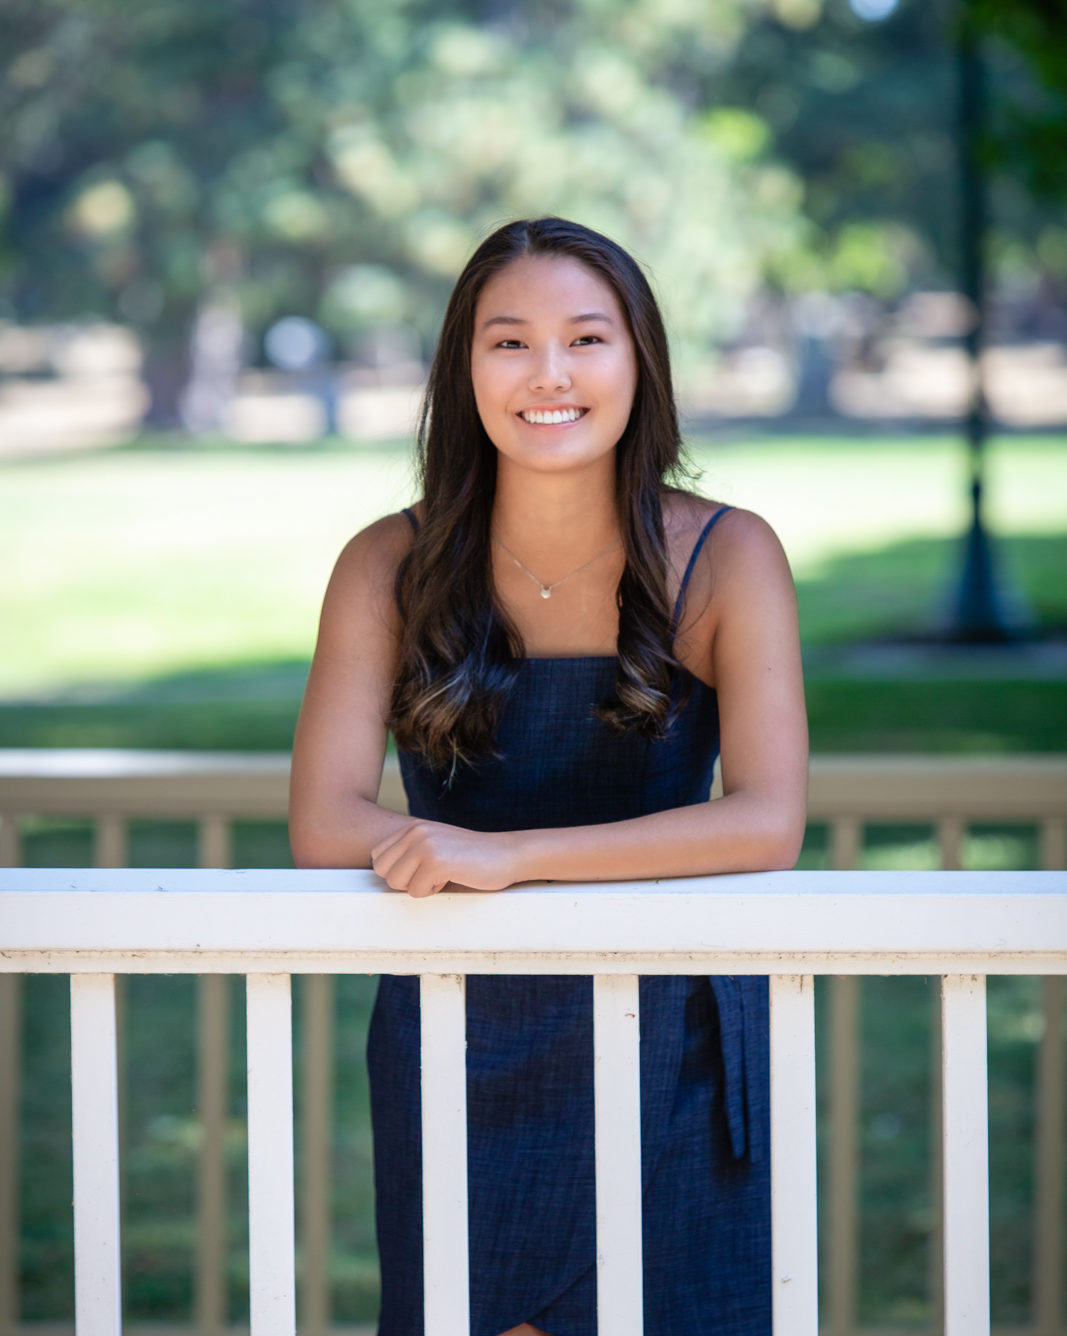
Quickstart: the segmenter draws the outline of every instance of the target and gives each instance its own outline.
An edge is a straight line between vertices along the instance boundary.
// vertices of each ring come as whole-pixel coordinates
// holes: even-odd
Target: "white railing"
[[[945,1336],[980,1336],[989,1331],[985,974],[1067,974],[1067,877],[1058,873],[781,873],[614,885],[529,887],[498,895],[445,894],[423,902],[384,892],[370,872],[0,870],[0,971],[70,973],[72,1014],[77,1324],[80,1336],[116,1336],[120,1328],[117,1112],[114,1001],[116,976],[131,973],[242,973],[247,976],[251,1303],[254,1336],[290,1336],[295,1329],[290,975],[378,972],[420,973],[425,1005],[423,1089],[427,1336],[466,1336],[465,1117],[463,976],[467,973],[591,973],[596,979],[597,1202],[600,1330],[613,1336],[639,1336],[640,1316],[639,1114],[637,1099],[637,975],[660,973],[766,973],[771,975],[773,1290],[777,1336],[814,1336],[817,1331],[813,974],[937,974],[942,978]]]
[[[196,833],[195,861],[202,867],[228,867],[233,861],[235,821],[285,820],[288,756],[176,752],[0,749],[0,865],[17,865],[39,819],[87,819],[93,835],[90,856],[100,868],[125,866],[141,819],[194,823]],[[1011,823],[1037,831],[1036,864],[1047,870],[1063,869],[1067,852],[1067,758],[1059,756],[955,757],[859,755],[812,758],[808,819],[827,830],[827,862],[838,871],[857,867],[870,829],[888,823],[924,824],[932,828],[939,866],[951,870],[976,854],[966,840],[976,822]],[[885,1336],[890,1329],[859,1324],[860,1019],[863,979],[840,972],[827,980],[825,1215],[823,1219],[825,1336]],[[1042,980],[1041,1036],[1034,1072],[1034,1156],[1032,1319],[1023,1325],[997,1327],[998,1336],[1067,1336],[1064,1308],[1065,1063],[1062,1037],[1067,990],[1062,974]],[[200,1139],[197,1161],[197,1217],[193,1263],[195,1304],[191,1322],[177,1331],[212,1336],[226,1328],[226,1172],[228,985],[225,975],[208,973],[198,979],[197,1097]],[[339,1331],[330,1305],[330,1095],[333,1067],[332,976],[320,973],[305,980],[301,1098],[303,1125],[300,1203],[302,1250],[301,1330],[311,1336]],[[0,973],[0,1330],[19,1336],[50,1336],[39,1323],[20,1321],[17,1120],[21,991],[19,975]],[[942,1242],[936,1221],[931,1236],[929,1291],[934,1312],[940,1308]],[[383,776],[381,802],[402,810],[403,795],[394,761]],[[932,1088],[931,1127],[941,1127],[942,1109],[936,1076]],[[933,1197],[939,1196],[940,1175],[934,1163]]]
[[[90,817],[94,827],[93,862],[98,866],[124,867],[131,819],[158,818],[196,822],[199,866],[230,866],[234,819],[286,819],[289,755],[87,749],[0,749],[0,867],[21,863],[21,825],[26,816]],[[809,791],[809,822],[828,826],[831,865],[839,870],[857,866],[866,823],[912,821],[932,823],[943,869],[959,868],[964,839],[970,824],[990,821],[1034,824],[1039,834],[1041,868],[1054,871],[1067,864],[1067,758],[1056,755],[965,757],[912,755],[824,755],[811,758]],[[396,811],[406,808],[395,756],[387,758],[379,801]]]

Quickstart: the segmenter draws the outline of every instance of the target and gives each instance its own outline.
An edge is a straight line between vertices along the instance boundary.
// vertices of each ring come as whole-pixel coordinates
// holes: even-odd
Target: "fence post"
[[[253,1336],[295,1336],[295,1242],[291,996],[291,977],[287,974],[253,974],[247,976],[248,1167],[249,1175],[249,1232],[251,1328]]]
[[[208,974],[199,976],[197,991],[197,1102],[201,1134],[197,1173],[197,1236],[194,1285],[196,1325],[200,1336],[220,1336],[226,1325],[226,1262],[227,1258],[225,1137],[229,1043],[229,975]]]
[[[986,1002],[985,976],[943,976],[941,984],[942,1012],[942,1131],[944,1187],[944,1336],[988,1336],[990,1328],[989,1299],[989,1233]]]
[[[110,974],[75,974],[71,976],[71,1044],[75,1260],[75,1319],[78,1336],[121,1336],[121,1273],[117,1060],[116,1043],[115,976]]]
[[[828,1230],[831,1240],[827,1263],[829,1336],[850,1336],[856,1324],[856,1289],[859,1230],[859,1163],[860,1071],[861,978],[853,975],[833,976],[828,980],[830,1067],[830,1133],[828,1151]]]
[[[642,1198],[640,1116],[639,978],[635,975],[602,975],[594,977],[594,1066],[598,1331],[618,1336],[641,1336],[643,1329]]]
[[[817,1244],[814,989],[812,975],[777,975],[770,978],[771,1126],[773,1303],[774,1331],[782,1336],[818,1336],[818,1253]]]
[[[421,976],[422,1149],[425,1336],[469,1336],[469,1254],[468,1231],[465,975]]]
[[[303,982],[303,1111],[301,1213],[302,1281],[300,1323],[301,1336],[324,1336],[330,1324],[331,1193],[333,1058],[333,1017],[334,977],[330,975],[307,975]]]

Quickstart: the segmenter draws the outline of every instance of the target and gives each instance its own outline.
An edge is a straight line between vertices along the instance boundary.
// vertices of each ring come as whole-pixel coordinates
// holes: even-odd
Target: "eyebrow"
[[[609,314],[594,311],[578,314],[569,318],[568,323],[575,325],[591,322],[602,322],[614,326],[615,322]],[[519,317],[504,315],[497,315],[487,319],[481,326],[483,330],[497,325],[512,326],[522,326],[531,322]]]

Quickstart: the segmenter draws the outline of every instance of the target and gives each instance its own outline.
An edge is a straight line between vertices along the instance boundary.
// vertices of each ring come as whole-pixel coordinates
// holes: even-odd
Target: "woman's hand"
[[[413,820],[377,844],[371,852],[372,869],[394,890],[405,891],[414,897],[425,897],[436,893],[451,883],[467,889],[486,891],[500,890],[520,879],[515,862],[516,838],[513,834],[478,832],[428,820]]]

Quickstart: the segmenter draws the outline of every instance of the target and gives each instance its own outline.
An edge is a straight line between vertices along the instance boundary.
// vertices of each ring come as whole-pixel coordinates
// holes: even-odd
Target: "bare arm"
[[[387,833],[373,848],[374,866],[392,887],[417,895],[427,895],[450,883],[492,891],[523,880],[615,880],[792,867],[804,832],[807,771],[807,738],[794,588],[785,558],[773,533],[755,516],[737,512],[725,519],[716,538],[714,594],[696,637],[708,657],[719,698],[724,796],[717,800],[633,819],[601,825],[484,834],[417,820]]]
[[[338,559],[324,599],[316,648],[294,740],[290,788],[290,840],[295,863],[304,867],[369,867],[371,849],[385,837],[409,827],[410,819],[376,805],[387,737],[386,721],[397,660],[397,613],[393,596],[395,570],[411,542],[411,529],[404,516],[394,515],[377,522],[351,540]]]

